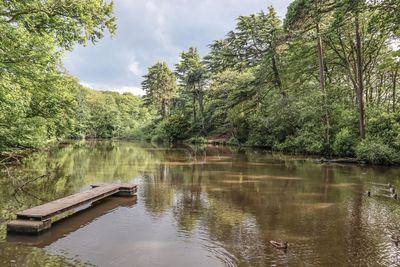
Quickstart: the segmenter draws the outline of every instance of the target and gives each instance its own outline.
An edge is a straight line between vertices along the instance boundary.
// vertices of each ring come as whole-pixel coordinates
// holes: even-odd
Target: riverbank
[[[317,163],[330,163],[347,164],[370,165],[399,166],[400,162],[397,160],[393,160],[386,154],[372,148],[368,149],[370,155],[359,157],[354,156],[352,157],[337,155],[329,155],[305,153],[294,151],[283,151],[271,149],[272,148],[266,146],[242,144],[230,135],[217,135],[219,136],[199,137],[193,137],[182,141],[183,143],[197,145],[228,146],[243,148],[263,149],[272,152],[277,152],[289,155],[299,155],[307,157]],[[61,141],[52,143],[42,148],[30,148],[6,151],[0,152],[0,164],[9,163],[18,163],[20,159],[24,158],[34,152],[45,151],[55,147],[59,147],[73,143],[89,141],[144,141],[140,139],[129,137],[115,137],[111,138],[96,138],[74,139],[68,139]]]
[[[230,135],[225,134],[225,135],[202,137],[194,137],[184,140],[184,142],[195,144],[222,145],[234,146],[250,148],[260,148],[269,150],[272,152],[279,152],[291,155],[316,156],[321,158],[314,161],[318,163],[337,163],[348,164],[371,165],[398,166],[400,165],[400,158],[395,151],[387,149],[380,144],[371,143],[363,146],[353,154],[350,152],[344,155],[336,154],[305,153],[301,151],[281,150],[275,150],[267,146],[243,144]]]

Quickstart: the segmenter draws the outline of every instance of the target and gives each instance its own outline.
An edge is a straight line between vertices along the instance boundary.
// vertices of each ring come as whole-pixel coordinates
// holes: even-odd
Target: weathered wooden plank
[[[41,221],[21,220],[16,220],[10,221],[7,225],[7,232],[14,232],[32,234],[36,234],[50,228],[51,226],[51,219],[47,219],[49,220]]]
[[[34,219],[41,220],[52,217],[58,214],[88,203],[93,202],[106,197],[114,194],[119,191],[119,185],[103,185],[105,186],[97,187],[88,191],[82,192],[60,199],[17,213],[17,219]]]
[[[137,191],[137,185],[129,184],[118,184],[119,186],[119,192],[115,193],[114,196],[128,197],[131,196],[135,195]],[[95,188],[100,187],[106,185],[104,184],[94,184],[90,186],[93,188]]]

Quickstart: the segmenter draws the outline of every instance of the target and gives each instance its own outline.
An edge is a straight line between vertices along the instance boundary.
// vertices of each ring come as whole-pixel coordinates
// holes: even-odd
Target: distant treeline
[[[216,140],[226,140],[230,143],[253,146],[263,146],[277,151],[344,156],[355,156],[364,161],[379,164],[400,163],[400,149],[399,70],[400,2],[396,0],[366,1],[358,0],[295,0],[290,3],[285,19],[281,21],[273,7],[255,14],[237,17],[236,28],[228,33],[224,39],[214,41],[210,46],[210,53],[201,59],[196,47],[182,53],[180,61],[171,71],[165,63],[157,63],[149,69],[142,86],[146,91],[146,104],[158,110],[160,118],[152,132],[153,140],[170,140],[189,139],[205,142],[205,138]]]
[[[56,142],[64,139],[77,138],[107,138],[116,137],[144,139],[142,129],[151,122],[151,116],[148,110],[143,104],[142,99],[129,93],[121,94],[113,92],[100,92],[82,87],[74,78],[61,74],[57,79],[57,84],[53,87],[44,88],[40,91],[36,89],[33,95],[23,89],[19,90],[14,90],[12,94],[3,94],[0,118],[0,150],[6,150],[43,147],[50,142]]]

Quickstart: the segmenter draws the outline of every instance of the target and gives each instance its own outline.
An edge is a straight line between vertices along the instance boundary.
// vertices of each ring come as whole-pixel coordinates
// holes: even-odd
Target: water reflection
[[[398,186],[397,178],[400,173],[399,168],[385,168],[318,164],[298,156],[273,155],[262,151],[230,149],[226,147],[195,147],[184,145],[176,147],[158,147],[153,145],[124,142],[88,142],[67,144],[61,148],[33,155],[24,161],[23,166],[10,166],[9,172],[1,172],[1,217],[2,223],[11,218],[14,211],[83,190],[93,183],[106,182],[135,182],[139,184],[138,203],[118,203],[111,199],[100,205],[77,216],[55,225],[51,231],[40,237],[27,239],[8,237],[7,241],[0,242],[0,262],[9,262],[19,255],[20,251],[27,251],[21,261],[28,263],[38,250],[41,254],[39,262],[51,259],[103,266],[124,266],[135,262],[135,266],[163,265],[186,266],[331,266],[363,265],[370,266],[396,266],[400,264],[400,250],[390,241],[390,235],[400,231],[398,224],[400,217],[399,201],[381,197],[366,198],[365,190],[385,194],[385,184],[390,182]],[[291,244],[286,254],[270,246],[269,240],[285,239]]]

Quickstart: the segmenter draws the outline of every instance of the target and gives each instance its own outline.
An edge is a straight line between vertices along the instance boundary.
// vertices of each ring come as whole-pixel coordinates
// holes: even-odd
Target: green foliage
[[[148,74],[144,76],[144,80],[142,83],[142,87],[146,93],[146,104],[155,106],[158,109],[163,118],[169,117],[170,112],[171,100],[176,90],[176,78],[174,74],[168,67],[166,63],[158,63],[148,68]]]
[[[191,47],[187,52],[182,52],[180,62],[175,65],[176,73],[180,86],[179,96],[176,98],[177,102],[187,102],[184,104],[178,105],[178,112],[182,112],[187,113],[192,112],[193,134],[205,133],[205,111],[204,102],[205,88],[207,76],[207,71],[196,48]]]
[[[263,146],[273,150],[289,152],[343,156],[355,156],[357,147],[357,156],[368,157],[370,162],[386,164],[393,159],[391,153],[400,150],[400,120],[397,114],[398,104],[398,86],[400,67],[398,63],[398,54],[389,44],[393,32],[393,20],[389,23],[384,22],[376,10],[398,8],[391,0],[378,3],[357,1],[353,3],[342,1],[295,0],[290,4],[284,22],[280,20],[272,7],[265,12],[239,17],[235,29],[229,32],[225,39],[214,41],[210,46],[210,52],[204,59],[208,72],[207,76],[197,50],[192,48],[181,54],[181,62],[175,66],[180,87],[174,100],[173,114],[185,114],[185,125],[165,120],[157,125],[157,136],[170,140],[193,137],[221,135],[232,136],[231,141],[237,145]],[[358,93],[361,89],[359,75],[356,70],[363,67],[363,99],[366,103],[366,115],[362,114],[358,102]],[[367,134],[374,142],[360,142],[361,130],[366,128],[359,125],[365,117]],[[362,52],[354,45],[356,36],[360,37]],[[369,144],[377,146],[377,151],[366,149]],[[354,28],[356,20],[360,24],[358,29]],[[367,17],[362,21],[358,19],[362,16]],[[355,57],[360,51],[361,57]],[[186,133],[178,137],[177,133]]]
[[[183,140],[189,138],[189,134],[191,125],[190,124],[185,116],[181,114],[174,114],[167,118],[156,123],[156,126],[152,133],[152,141],[157,142],[168,142],[166,143],[173,142],[179,140]]]
[[[368,136],[377,140],[381,140],[383,143],[387,144],[392,147],[399,149],[400,147],[400,114],[396,113],[390,113],[383,111],[378,111],[374,110],[376,111],[372,111],[367,122]]]
[[[103,37],[103,32],[106,28],[113,34],[116,28],[115,18],[113,14],[113,2],[108,2],[100,0],[88,0],[84,1],[66,0],[61,1],[57,0],[48,0],[44,1],[38,0],[32,0],[30,1],[2,1],[0,4],[0,24],[6,23],[15,28],[23,28],[30,32],[40,35],[47,35],[52,37],[56,40],[58,45],[68,48],[72,48],[75,42],[84,44],[88,41],[95,42]]]
[[[378,140],[378,141],[367,139],[361,142],[356,148],[356,154],[358,159],[366,162],[371,164],[384,165],[389,165],[396,164],[400,163],[399,153],[392,148]]]
[[[143,104],[142,99],[132,95],[107,92],[96,92],[82,87],[77,80],[66,73],[61,64],[61,56],[66,49],[72,49],[75,44],[95,43],[102,38],[105,30],[113,34],[116,28],[112,2],[97,0],[80,1],[70,0],[61,1],[51,0],[43,1],[33,0],[31,1],[1,1],[0,6],[0,151],[14,149],[39,148],[50,142],[70,138],[98,137],[105,138],[117,137],[140,138],[144,136],[142,129],[148,125],[153,116]]]
[[[31,148],[38,148],[50,142],[82,134],[84,130],[81,118],[84,107],[82,97],[78,97],[82,89],[77,80],[68,75],[62,68],[61,57],[65,49],[72,49],[76,43],[84,44],[89,41],[94,43],[103,37],[103,31],[108,30],[113,33],[116,27],[113,12],[113,2],[109,3],[99,0],[78,1],[70,0],[61,1],[51,0],[44,1],[38,0],[30,1],[0,1],[0,151],[12,149]],[[81,114],[76,114],[79,109]]]
[[[336,134],[335,139],[333,145],[333,150],[336,155],[353,156],[354,154],[354,148],[356,144],[357,137],[355,135],[353,131],[352,131],[348,128],[343,128]]]

